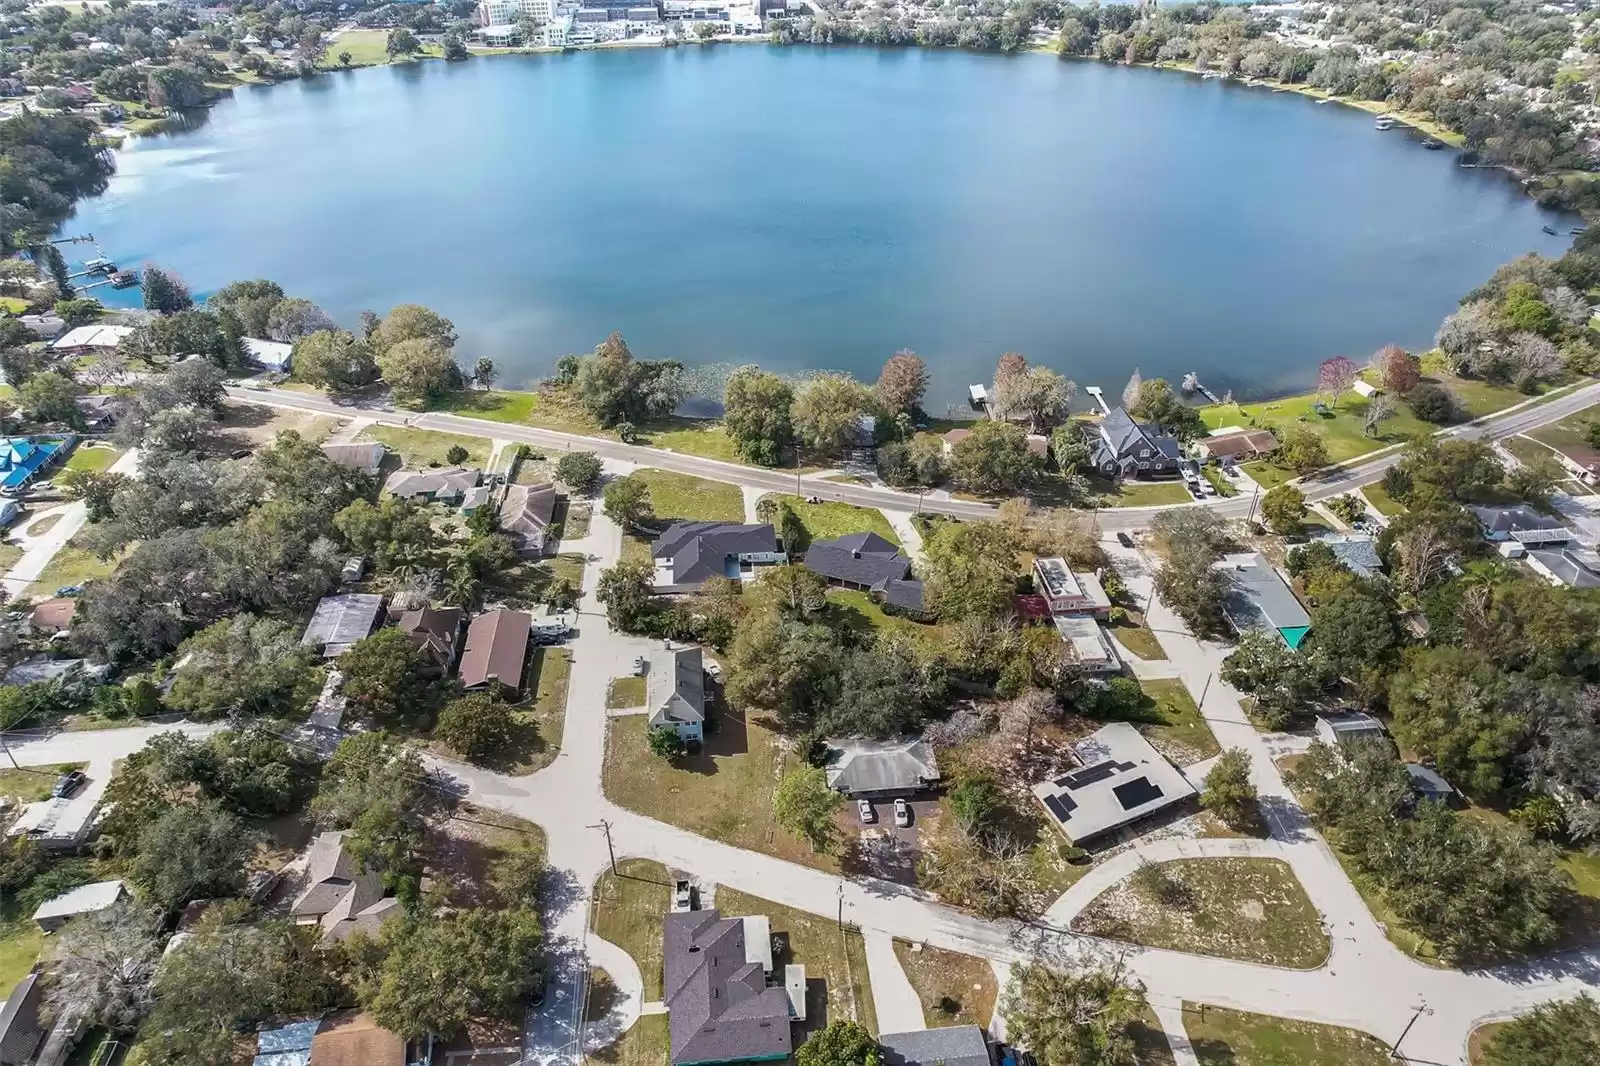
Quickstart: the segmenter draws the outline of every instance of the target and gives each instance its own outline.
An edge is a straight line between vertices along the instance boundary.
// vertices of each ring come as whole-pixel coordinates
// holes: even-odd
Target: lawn
[[[892,544],[899,545],[899,539],[880,510],[835,502],[807,503],[803,497],[783,494],[770,494],[762,499],[771,499],[789,505],[806,531],[798,550],[803,551],[812,541],[832,539],[851,533],[876,533]]]
[[[806,843],[778,825],[773,814],[773,792],[785,768],[800,765],[801,760],[779,748],[777,735],[765,726],[722,709],[713,716],[717,729],[708,734],[702,752],[671,763],[651,753],[647,743],[647,721],[644,715],[618,717],[610,720],[602,782],[607,797],[621,806],[723,842],[832,872],[839,871],[837,856],[814,853]]]
[[[63,469],[70,470],[83,470],[95,472],[103,471],[113,464],[121,454],[120,450],[113,447],[91,447],[81,444],[74,449]]]
[[[38,959],[43,946],[43,934],[28,914],[20,912],[15,894],[7,894],[0,902],[0,988],[7,993],[27,974]]]
[[[109,575],[115,568],[115,561],[102,561],[91,553],[77,546],[70,539],[55,555],[27,591],[28,596],[53,596],[57,589],[68,586],[81,586],[89,580]]]
[[[467,450],[468,456],[463,466],[486,467],[492,443],[484,438],[408,428],[373,425],[362,430],[357,439],[382,442],[390,451],[397,453],[405,466],[412,468],[448,465],[447,454],[452,447],[458,446]]]
[[[879,1032],[871,993],[864,944],[859,932],[850,928],[841,930],[834,918],[808,914],[719,885],[716,894],[717,910],[725,917],[766,914],[773,934],[787,934],[789,951],[782,961],[803,964],[807,969],[807,1030],[826,1020],[855,1019],[875,1035]],[[802,1043],[805,1033],[796,1032],[795,1045]],[[825,1004],[818,992],[825,993]]]
[[[387,30],[352,30],[341,33],[329,46],[323,65],[327,69],[339,69],[339,54],[349,52],[352,58],[351,67],[382,65],[390,61],[386,50]],[[425,46],[424,53],[430,56],[439,56],[443,52],[436,46]]]
[[[595,887],[592,915],[594,932],[602,938],[622,948],[638,963],[644,983],[644,998],[647,1002],[661,1000],[663,993],[663,919],[671,903],[671,879],[665,867],[651,860],[625,859],[618,863],[618,873],[603,872]]]
[[[1579,448],[1587,453],[1595,450],[1588,442],[1587,434],[1589,426],[1600,420],[1600,404],[1576,412],[1554,423],[1529,431],[1527,436],[1558,449]]]
[[[1468,1061],[1471,1066],[1478,1066],[1487,1047],[1497,1034],[1510,1025],[1510,1021],[1486,1023],[1473,1030],[1469,1036],[1468,1049]]]
[[[12,315],[20,315],[26,312],[29,305],[28,301],[18,297],[0,297],[0,310]]]
[[[1194,498],[1181,481],[1126,481],[1110,484],[1095,482],[1095,490],[1100,493],[1100,506],[1111,507],[1168,506],[1192,502]]]
[[[1534,465],[1546,462],[1560,462],[1557,452],[1543,444],[1526,436],[1520,435],[1504,439],[1500,442],[1512,455],[1525,464]]]
[[[24,551],[20,546],[8,541],[0,541],[0,573],[7,572],[19,562],[24,555]]]
[[[83,769],[88,763],[79,762],[19,768],[6,767],[0,770],[0,797],[15,797],[25,804],[49,798],[53,786],[60,775],[74,769]]]
[[[1175,679],[1149,679],[1138,682],[1146,697],[1133,722],[1141,733],[1166,757],[1178,765],[1186,765],[1220,754],[1221,749],[1182,680]]]
[[[667,1014],[640,1016],[634,1025],[615,1042],[589,1056],[585,1061],[612,1066],[662,1066],[667,1060],[669,1052],[669,1030]]]
[[[1317,912],[1287,864],[1275,859],[1228,858],[1177,860],[1146,867],[1096,899],[1072,924],[1074,931],[1160,948],[1298,969],[1313,969],[1326,961],[1331,945]]]
[[[715,521],[742,522],[745,514],[742,493],[738,486],[656,469],[642,469],[632,475],[649,485],[654,513],[662,520],[681,519]]]
[[[938,624],[918,622],[902,615],[888,613],[866,593],[861,591],[832,588],[828,590],[827,620],[830,625],[859,633],[869,630],[902,635],[919,642],[926,642],[932,647],[943,646],[946,628]]]
[[[629,676],[614,679],[608,688],[607,705],[608,709],[624,709],[642,706],[646,698],[646,678],[639,676]]]
[[[603,430],[597,421],[559,392],[493,391],[468,390],[439,398],[430,404],[429,410],[501,422],[530,425],[575,434],[615,437],[614,433]]]
[[[1392,1061],[1384,1044],[1370,1035],[1356,1030],[1189,1003],[1183,1004],[1186,1031],[1201,1066],[1381,1066]]]
[[[1378,513],[1387,517],[1392,517],[1405,512],[1406,508],[1389,494],[1380,482],[1367,485],[1361,489],[1367,500]]]
[[[1214,465],[1208,464],[1202,468],[1202,474],[1211,485],[1216,489],[1219,496],[1227,498],[1239,495],[1239,490],[1235,485],[1222,475],[1221,471]]]
[[[924,945],[917,947],[905,941],[894,940],[894,949],[906,975],[919,997],[928,1025],[933,1028],[974,1023],[987,1028],[994,1012],[998,990],[993,970],[987,960]]]
[[[643,427],[640,432],[639,443],[677,452],[734,463],[745,463],[720,422],[683,418],[672,418]]]
[[[1167,655],[1155,633],[1141,622],[1135,621],[1131,613],[1126,623],[1109,627],[1111,634],[1129,651],[1143,660],[1167,660]]]
[[[558,754],[563,734],[567,693],[571,670],[571,655],[566,649],[538,647],[531,652],[525,690],[534,694],[532,702],[522,704],[515,712],[518,722],[533,729],[533,734],[510,770],[514,773],[529,774],[548,766]]]

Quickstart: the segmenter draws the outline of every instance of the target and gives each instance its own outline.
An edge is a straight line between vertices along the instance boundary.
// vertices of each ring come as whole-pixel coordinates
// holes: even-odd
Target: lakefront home
[[[1155,424],[1136,422],[1123,407],[1115,407],[1108,412],[1090,434],[1091,464],[1102,476],[1113,478],[1161,477],[1176,475],[1183,449],[1178,440]]]

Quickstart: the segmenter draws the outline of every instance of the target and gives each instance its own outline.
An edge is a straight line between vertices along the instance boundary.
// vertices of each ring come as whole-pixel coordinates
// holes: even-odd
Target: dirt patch
[[[543,851],[546,842],[540,826],[513,816],[461,803],[450,816],[430,826],[429,839],[433,858],[426,873],[448,893],[452,904],[467,907],[482,906],[489,902],[488,871],[498,859],[518,848],[535,847]]]
[[[320,442],[347,423],[334,417],[243,403],[229,402],[224,404],[223,417],[212,426],[205,449],[215,454],[227,454],[240,449],[254,449],[270,443],[279,431],[294,430],[311,441]]]

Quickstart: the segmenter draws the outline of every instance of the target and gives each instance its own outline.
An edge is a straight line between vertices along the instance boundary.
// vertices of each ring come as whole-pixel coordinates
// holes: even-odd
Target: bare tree
[[[1055,719],[1060,712],[1054,695],[1042,690],[1030,689],[1000,707],[1000,727],[1003,734],[1014,739],[1020,738],[1025,748],[1031,750],[1036,729]]]
[[[1552,376],[1562,370],[1562,361],[1558,350],[1552,342],[1543,336],[1528,332],[1522,332],[1513,336],[1507,348],[1506,357],[1511,366],[1511,378],[1519,388],[1531,381]]]
[[[924,739],[937,750],[955,747],[987,734],[995,727],[994,717],[981,706],[975,703],[964,703],[957,706],[946,720],[930,723],[923,731]]]
[[[1450,553],[1447,542],[1438,532],[1425,526],[1419,526],[1404,533],[1396,543],[1398,559],[1395,577],[1402,590],[1414,597],[1419,596],[1445,572]]]
[[[149,1010],[152,1002],[151,985],[161,956],[155,933],[157,917],[131,902],[122,902],[108,909],[73,919],[59,939],[53,983],[47,994],[49,1006],[57,1018],[73,1018],[120,1033],[132,1031]]]
[[[77,371],[77,376],[80,381],[94,389],[99,389],[109,385],[121,383],[127,370],[127,358],[118,353],[112,352],[82,364]]]
[[[1378,394],[1371,398],[1363,419],[1363,431],[1366,436],[1374,437],[1379,434],[1383,422],[1394,415],[1397,410],[1396,402],[1387,394]]]
[[[1359,369],[1353,360],[1345,356],[1341,355],[1324,360],[1319,366],[1318,391],[1329,396],[1331,405],[1337,406],[1339,397],[1352,386],[1359,374]]]
[[[1133,371],[1128,382],[1125,386],[1121,397],[1124,408],[1131,409],[1138,404],[1142,387],[1142,378],[1137,366]]]

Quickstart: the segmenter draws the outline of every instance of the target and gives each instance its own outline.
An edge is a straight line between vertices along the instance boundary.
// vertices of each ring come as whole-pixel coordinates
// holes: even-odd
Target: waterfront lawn
[[[772,934],[787,934],[788,952],[782,963],[794,962],[806,966],[807,986],[807,1021],[795,1035],[795,1045],[799,1045],[811,1031],[837,1019],[854,1019],[876,1036],[879,1031],[872,997],[863,939],[856,929],[840,930],[834,917],[809,914],[720,885],[716,892],[716,906],[722,916],[767,915]]]
[[[738,486],[656,469],[640,469],[633,476],[649,485],[654,514],[663,521],[681,519],[715,521],[742,522],[744,518],[743,496]]]
[[[68,470],[82,470],[101,473],[114,463],[121,454],[119,449],[107,446],[89,447],[81,443],[74,450],[63,467]]]
[[[1143,680],[1139,682],[1146,698],[1136,725],[1140,732],[1168,759],[1181,766],[1207,759],[1221,753],[1221,748],[1181,678]]]
[[[382,442],[390,451],[399,455],[404,466],[412,469],[448,465],[447,454],[452,447],[459,446],[467,451],[468,457],[463,465],[484,468],[487,464],[492,442],[484,438],[401,427],[373,425],[362,430],[358,439]]]
[[[528,423],[540,397],[531,392],[514,392],[491,390],[461,390],[435,399],[429,403],[428,410],[488,420],[512,423]]]
[[[647,715],[632,715],[610,719],[602,780],[606,797],[621,806],[716,840],[837,874],[838,858],[813,852],[807,843],[777,824],[773,812],[773,792],[785,768],[801,761],[779,746],[779,738],[768,726],[721,708],[712,715],[716,725],[699,753],[669,762],[651,753],[647,741]]]
[[[339,54],[347,52],[352,56],[351,68],[388,64],[390,60],[386,50],[387,30],[347,30],[331,41],[322,63],[323,69],[340,69]],[[442,56],[442,50],[437,46],[424,46],[423,55],[434,57]]]
[[[910,983],[917,993],[929,1026],[934,1027],[974,1024],[987,1028],[992,1018],[998,993],[994,972],[987,960],[924,945],[918,947],[896,938],[894,949]]]
[[[650,423],[641,428],[638,443],[690,455],[747,465],[719,421],[674,417]]]
[[[1391,517],[1405,512],[1406,508],[1389,494],[1380,482],[1366,485],[1361,490],[1372,507],[1385,517]]]
[[[1185,1002],[1183,1006],[1186,1030],[1198,1061],[1204,1066],[1381,1066],[1392,1061],[1384,1044],[1368,1034],[1356,1030]]]
[[[774,499],[789,506],[795,513],[805,531],[797,550],[804,551],[813,541],[831,539],[851,533],[876,533],[892,544],[899,545],[899,539],[881,511],[838,502],[807,503],[802,496],[783,494],[770,494],[763,499]]]
[[[1331,945],[1318,913],[1287,864],[1277,859],[1234,858],[1179,859],[1144,868],[1094,900],[1072,923],[1074,931],[1153,947],[1298,969],[1313,969],[1327,960]]]
[[[663,920],[670,907],[671,879],[667,868],[651,860],[634,858],[619,861],[616,875],[608,870],[601,875],[594,890],[593,932],[626,951],[639,966],[644,986],[644,998],[647,1002],[661,1000],[663,984]]]

